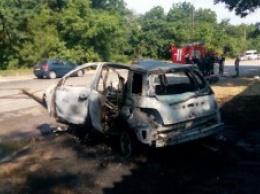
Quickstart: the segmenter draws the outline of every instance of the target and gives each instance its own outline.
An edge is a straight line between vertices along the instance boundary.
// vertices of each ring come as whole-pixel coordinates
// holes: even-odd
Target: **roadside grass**
[[[232,79],[234,78],[228,78],[216,83],[211,86],[215,94],[216,99],[219,100],[226,99],[225,101],[227,101],[227,99],[232,99],[234,97],[238,95],[247,96],[256,96],[260,95],[260,79],[254,79],[255,74],[256,75],[260,75],[260,71],[254,71],[254,72],[246,74],[245,76],[238,78]]]
[[[17,76],[21,76],[32,75],[33,69],[19,69],[15,70],[0,70],[0,77],[4,77]]]
[[[0,143],[0,162],[4,158],[11,155],[25,146],[29,144],[31,140],[24,140],[20,141],[13,141],[4,143]]]
[[[24,168],[21,168],[19,163],[16,163],[13,161],[14,157],[18,157],[26,154],[22,152],[24,152],[23,150],[26,146],[30,145],[31,140],[19,140],[21,141],[16,141],[4,143],[0,143],[0,193],[3,194],[14,194],[18,193],[21,188],[22,182],[23,184],[26,178],[26,177],[22,176],[24,175]]]
[[[260,106],[259,108],[260,98],[260,79],[255,79],[253,78],[255,74],[259,75],[260,71],[249,74],[243,77],[236,79],[229,78],[221,81],[211,86],[215,94],[215,97],[220,107],[222,120],[229,129],[226,129],[226,134],[230,139],[230,133],[233,140],[234,138],[234,134],[236,134],[237,141],[241,141],[245,149],[260,153],[260,135],[259,131],[260,127],[259,122]]]
[[[260,95],[260,80],[256,80],[252,78],[242,78],[238,79],[231,79],[220,82],[214,85],[212,85],[212,88],[215,94],[215,97],[218,99],[216,100],[220,100],[223,98],[232,98],[238,95],[248,96],[251,95]]]

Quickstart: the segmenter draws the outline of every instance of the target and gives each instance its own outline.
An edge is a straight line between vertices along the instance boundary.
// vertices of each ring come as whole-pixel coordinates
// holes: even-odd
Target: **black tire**
[[[134,134],[132,133],[128,130],[124,130],[120,132],[119,143],[121,153],[123,156],[128,158],[129,157],[135,154],[137,150],[137,140]]]
[[[50,71],[48,75],[49,79],[55,79],[57,76],[55,72],[54,71]]]
[[[47,107],[46,94],[44,93],[42,97],[42,104],[46,109]]]
[[[44,77],[42,76],[35,76],[39,79],[42,79]]]

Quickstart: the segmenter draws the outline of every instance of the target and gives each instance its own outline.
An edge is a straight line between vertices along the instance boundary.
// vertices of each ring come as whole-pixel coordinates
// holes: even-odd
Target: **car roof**
[[[68,61],[65,59],[45,59],[48,61]]]
[[[57,61],[61,61],[63,59],[41,59],[43,60],[39,61],[40,63],[45,62],[50,62]]]
[[[165,62],[149,59],[143,59],[130,66],[130,70],[144,72],[162,71],[165,71],[173,69],[184,69],[190,68],[194,67],[190,64],[181,64],[175,63]]]

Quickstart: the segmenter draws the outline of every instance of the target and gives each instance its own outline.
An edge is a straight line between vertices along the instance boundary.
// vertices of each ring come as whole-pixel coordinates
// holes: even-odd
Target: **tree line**
[[[0,70],[32,67],[35,63],[44,58],[66,58],[79,64],[94,61],[107,61],[126,62],[141,56],[165,60],[170,60],[170,45],[173,44],[180,46],[186,43],[196,41],[203,41],[208,48],[212,50],[217,54],[222,54],[224,51],[227,56],[233,57],[248,49],[256,49],[260,52],[260,34],[255,25],[232,25],[227,18],[218,23],[216,12],[208,9],[200,9],[196,10],[192,4],[187,2],[173,4],[169,11],[166,14],[163,8],[159,6],[153,8],[144,14],[138,15],[127,8],[123,0],[6,0],[0,0]]]

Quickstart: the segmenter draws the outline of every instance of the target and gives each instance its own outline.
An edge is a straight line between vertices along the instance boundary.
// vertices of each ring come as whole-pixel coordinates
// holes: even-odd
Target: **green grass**
[[[32,75],[33,73],[33,69],[18,69],[16,70],[0,70],[0,77],[4,77],[15,76],[21,76]]]

